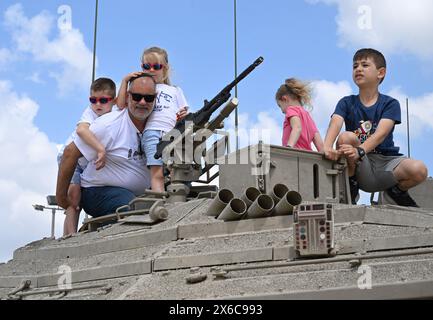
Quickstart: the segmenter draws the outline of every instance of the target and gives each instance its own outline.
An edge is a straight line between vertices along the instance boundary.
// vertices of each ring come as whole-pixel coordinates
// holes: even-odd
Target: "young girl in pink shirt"
[[[313,142],[318,152],[323,152],[323,141],[319,132],[315,124],[308,111],[304,110],[304,106],[310,104],[311,100],[311,91],[308,85],[294,78],[290,78],[285,81],[285,84],[281,85],[276,94],[276,101],[279,107],[285,116],[282,141],[283,146],[300,149],[308,150],[312,151],[311,142]]]

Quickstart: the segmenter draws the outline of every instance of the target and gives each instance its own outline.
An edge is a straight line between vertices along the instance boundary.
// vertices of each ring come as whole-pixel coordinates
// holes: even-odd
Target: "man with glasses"
[[[59,171],[57,182],[56,196],[58,204],[65,209],[69,206],[67,194],[68,186],[78,160],[82,155],[90,162],[81,176],[82,197],[81,202],[82,207],[90,216],[97,217],[113,213],[117,208],[126,205],[137,196],[141,195],[145,189],[150,188],[150,173],[146,166],[146,160],[141,145],[141,137],[147,118],[151,113],[154,107],[156,94],[156,85],[152,76],[148,74],[143,74],[130,80],[128,95],[128,107],[122,111],[110,113],[99,118],[91,125],[90,129],[106,149],[106,166],[98,171],[94,161],[97,157],[95,150],[89,147],[80,137],[76,137],[65,149]]]

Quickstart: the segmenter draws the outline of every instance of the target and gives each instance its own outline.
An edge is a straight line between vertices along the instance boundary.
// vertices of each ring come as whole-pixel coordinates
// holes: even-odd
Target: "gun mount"
[[[196,112],[188,115],[183,119],[177,123],[175,127],[162,138],[157,147],[157,151],[154,155],[155,159],[161,158],[166,147],[174,142],[173,139],[179,136],[179,132],[182,136],[186,132],[186,128],[192,124],[197,127],[203,127],[209,120],[212,114],[231,97],[230,91],[259,65],[264,61],[263,57],[259,57],[235,79],[223,89],[210,101],[205,100],[202,108]]]

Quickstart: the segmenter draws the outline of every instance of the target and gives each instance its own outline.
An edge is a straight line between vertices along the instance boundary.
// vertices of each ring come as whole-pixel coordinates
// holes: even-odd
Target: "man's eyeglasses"
[[[133,101],[138,102],[140,102],[144,97],[145,102],[150,103],[154,102],[156,95],[145,94],[145,95],[134,93],[130,92],[131,96]]]
[[[164,66],[163,64],[155,63],[156,64],[147,63],[143,63],[142,65],[142,69],[145,70],[150,70],[152,69],[156,71],[161,70]]]
[[[96,104],[99,100],[100,104],[105,104],[113,100],[115,98],[109,97],[96,97],[93,96],[89,97],[89,99],[90,103],[95,104]]]

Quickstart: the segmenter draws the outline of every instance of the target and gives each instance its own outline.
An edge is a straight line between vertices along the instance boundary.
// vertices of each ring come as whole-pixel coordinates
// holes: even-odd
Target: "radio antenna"
[[[410,144],[410,127],[409,110],[409,100],[410,99],[406,98],[406,102],[407,118],[407,141],[408,155],[409,159],[411,157]]]
[[[94,29],[94,34],[93,53],[93,59],[92,78],[92,83],[94,82],[95,78],[96,59],[96,52],[97,36],[97,32],[98,14],[98,0],[96,0],[95,14]]]

